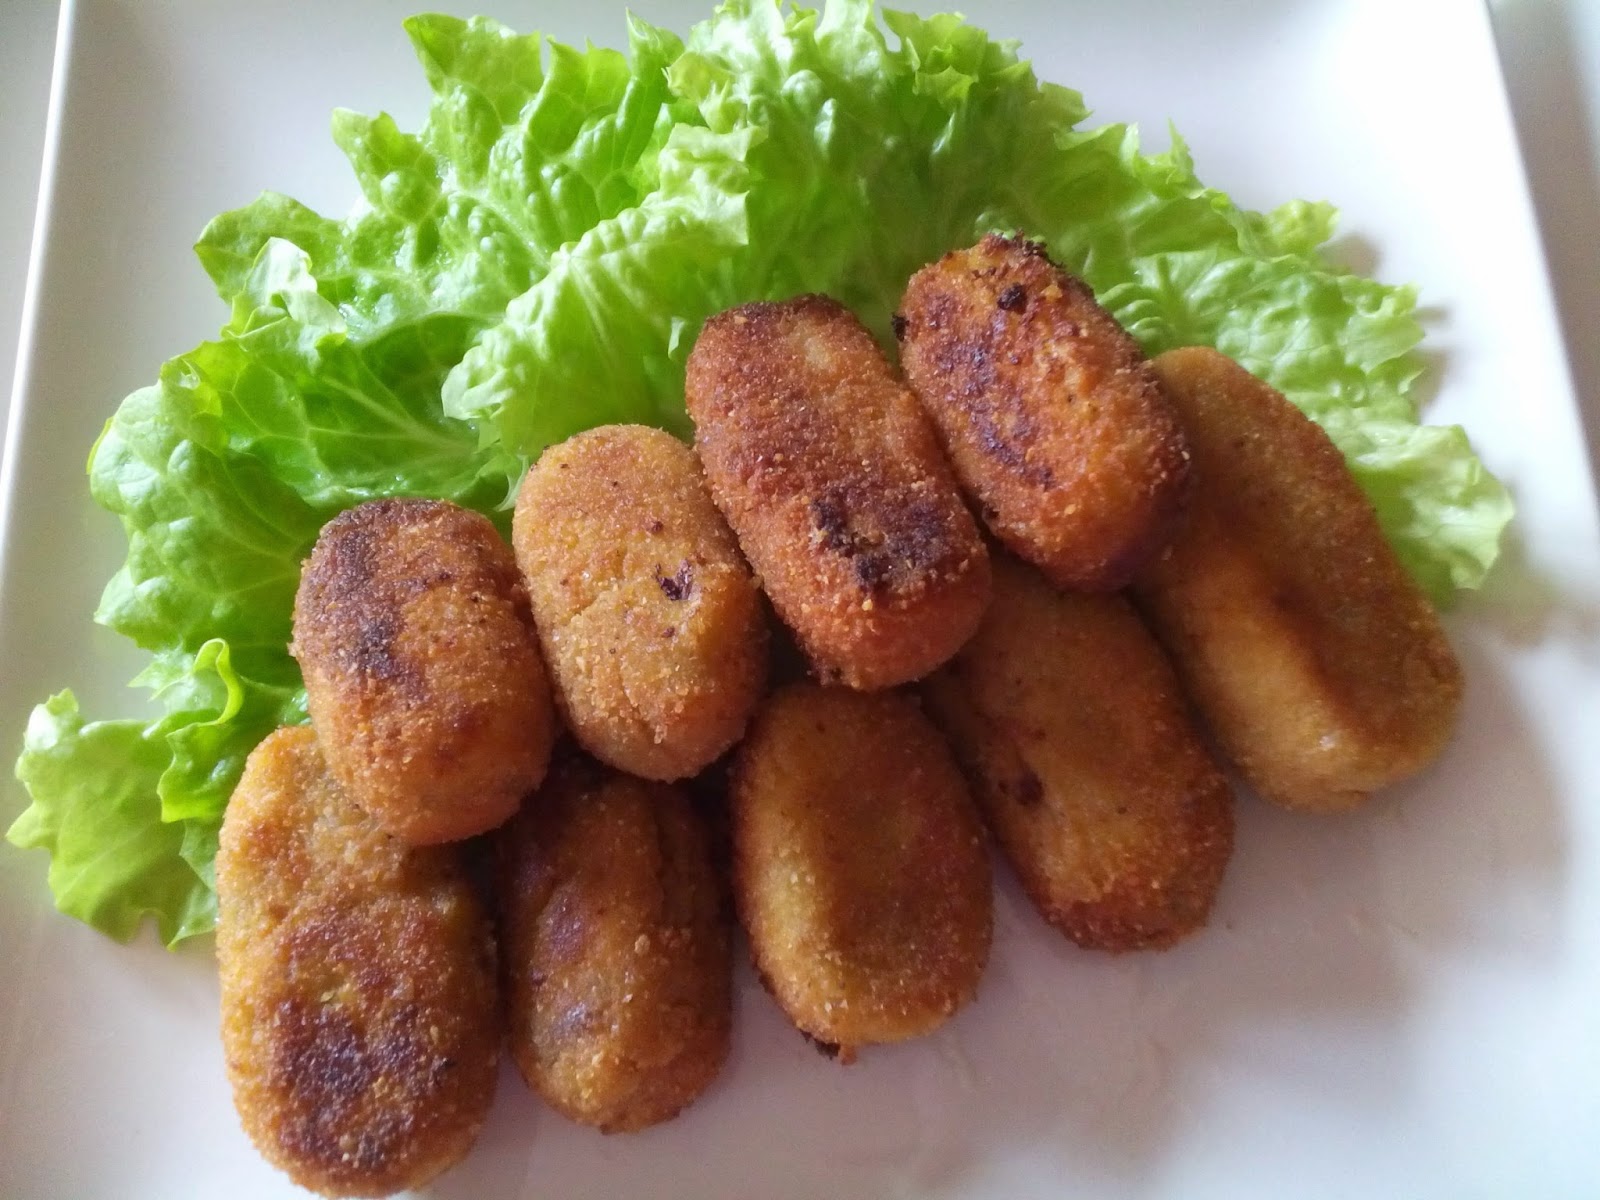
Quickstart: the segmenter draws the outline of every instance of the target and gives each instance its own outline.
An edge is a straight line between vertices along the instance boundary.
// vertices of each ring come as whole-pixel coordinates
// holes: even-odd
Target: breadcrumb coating
[[[443,501],[385,498],[341,513],[324,528],[304,568],[295,607],[293,652],[305,676],[309,711],[334,774],[352,797],[386,829],[418,845],[454,840],[485,832],[507,819],[544,775],[555,730],[549,687],[513,553],[486,518]]]
[[[637,1131],[674,1117],[713,1082],[728,1055],[731,1032],[731,930],[720,883],[712,868],[707,831],[686,795],[676,787],[641,781],[575,756],[557,767],[540,793],[497,838],[502,955],[507,985],[511,1054],[528,1085],[568,1118],[610,1132]]]
[[[590,430],[547,450],[520,485],[512,537],[560,708],[577,741],[591,754],[614,767],[648,779],[673,780],[693,775],[736,743],[764,689],[767,667],[766,618],[755,580],[710,496],[694,452],[665,432],[641,426],[609,426]]]
[[[974,247],[953,252],[915,274],[906,289],[895,323],[905,377],[930,417],[957,476],[991,531],[1014,553],[1038,566],[1057,586],[1079,590],[1113,590],[1126,584],[1140,564],[1170,537],[1185,494],[1189,458],[1181,429],[1142,350],[1079,280],[1056,267],[1038,243],[990,235]]]
[[[216,861],[222,1040],[227,1069],[242,1126],[264,1157],[302,1186],[328,1196],[383,1196],[421,1186],[464,1157],[478,1136],[494,1093],[501,1031],[491,925],[454,847],[414,848],[385,832],[350,800],[328,771],[312,729],[298,726],[275,731],[253,751],[226,811]]]
[[[1144,569],[1134,589],[1148,621],[1172,654],[1185,687],[1229,757],[1260,794],[1288,808],[1333,812],[1362,804],[1373,791],[1415,774],[1438,756],[1456,728],[1463,686],[1460,668],[1433,607],[1388,546],[1373,508],[1327,434],[1280,393],[1213,349],[1195,347],[1169,351],[1154,364],[1186,427],[1194,455],[1196,487],[1187,525],[1171,547]]]
[[[1080,946],[1113,951],[1166,947],[1205,925],[1233,846],[1233,799],[1226,781],[1199,738],[1170,665],[1124,597],[1118,595],[1059,592],[1031,566],[997,553],[994,560],[995,597],[981,630],[953,661],[922,685],[930,712],[952,740],[992,831],[1039,913]]]
[[[805,296],[780,303],[747,304],[708,320],[689,358],[686,382],[687,402],[712,495],[737,536],[783,623],[791,629],[821,679],[863,689],[887,687],[920,677],[947,659],[974,630],[989,596],[988,556],[924,415],[893,373],[873,337],[848,310],[825,296]]]
[[[911,697],[893,692],[864,693],[799,682],[770,696],[734,759],[730,789],[735,898],[757,971],[767,989],[799,1029],[849,1062],[860,1045],[898,1041],[930,1033],[973,998],[989,955],[993,902],[988,851],[978,813],[948,746]]]

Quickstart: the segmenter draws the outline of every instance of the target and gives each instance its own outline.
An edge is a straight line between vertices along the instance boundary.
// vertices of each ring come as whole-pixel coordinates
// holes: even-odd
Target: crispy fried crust
[[[427,1182],[465,1156],[478,1134],[493,1096],[500,1032],[491,925],[452,847],[413,848],[384,832],[347,798],[327,771],[311,728],[279,729],[254,750],[226,811],[216,863],[223,1047],[241,1125],[263,1155],[300,1185],[328,1196],[383,1196]]]
[[[576,757],[554,769],[545,787],[497,837],[502,954],[507,983],[512,1056],[529,1086],[566,1117],[611,1132],[635,1131],[671,1118],[700,1095],[718,1074],[729,1052],[731,1024],[731,935],[720,884],[712,869],[706,830],[683,791],[637,780]]]
[[[1462,691],[1461,671],[1433,608],[1386,543],[1374,511],[1326,434],[1280,394],[1213,349],[1189,348],[1164,353],[1154,363],[1187,429],[1195,460],[1196,487],[1187,527],[1169,550],[1142,573],[1135,590],[1148,620],[1174,657],[1184,684],[1225,751],[1259,792],[1286,807],[1325,812],[1362,804],[1371,791],[1413,774],[1438,756],[1455,727]]]
[[[858,1045],[902,1040],[931,1032],[973,997],[987,960],[992,930],[992,891],[988,855],[978,813],[947,745],[912,700],[897,693],[862,694],[800,682],[771,696],[736,754],[730,787],[736,904],[749,938],[753,961],[765,986],[800,1030],[850,1061]]]
[[[647,779],[674,780],[695,774],[737,742],[763,690],[767,668],[765,616],[757,587],[731,533],[712,502],[694,452],[665,432],[640,426],[610,426],[588,431],[546,451],[524,479],[517,502],[513,539],[558,702],[579,744],[604,762]]]
[[[1232,849],[1232,794],[1189,719],[1177,681],[1157,644],[1122,596],[1058,592],[1034,569],[1007,556],[994,556],[994,601],[977,635],[948,666],[923,683],[929,711],[950,737],[991,828],[1040,914],[1082,947],[1116,951],[1167,947],[1205,924]]]
[[[796,635],[821,678],[865,689],[886,687],[922,676],[947,659],[975,628],[988,598],[987,554],[924,416],[908,391],[896,380],[874,339],[851,313],[827,297],[807,296],[785,302],[750,304],[720,314],[707,322],[688,361],[686,389],[698,447],[714,499],[732,526],[782,620]]]
[[[1187,456],[1182,433],[1145,356],[1083,283],[1056,267],[1038,244],[990,235],[974,247],[949,254],[911,278],[895,322],[905,376],[934,424],[962,486],[975,500],[987,525],[1013,552],[1034,563],[1062,588],[1103,591],[1124,586],[1142,561],[1170,536],[1186,490]]]
[[[390,498],[367,503],[340,514],[325,527],[304,569],[295,607],[293,651],[305,676],[309,710],[335,777],[382,826],[416,845],[455,840],[491,829],[509,817],[544,774],[554,733],[554,714],[524,590],[511,551],[486,518],[444,502]]]

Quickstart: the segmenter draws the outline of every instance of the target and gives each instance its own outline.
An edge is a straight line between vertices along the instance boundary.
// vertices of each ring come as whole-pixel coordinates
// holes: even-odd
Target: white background
[[[1504,590],[1456,618],[1470,676],[1500,685],[1472,697],[1475,736],[1513,735],[1568,773],[1530,780],[1505,762],[1452,759],[1402,806],[1325,827],[1254,809],[1241,826],[1241,869],[1226,887],[1216,930],[1149,969],[1132,959],[1088,962],[1043,929],[1003,890],[994,1001],[957,1037],[884,1055],[848,1077],[815,1061],[755,995],[741,1010],[739,1046],[719,1093],[666,1129],[626,1142],[567,1129],[507,1087],[481,1147],[436,1195],[497,1197],[526,1179],[528,1196],[618,1195],[637,1161],[671,1163],[671,1178],[631,1182],[637,1194],[710,1195],[738,1164],[682,1158],[743,1139],[778,1170],[749,1196],[817,1196],[830,1174],[875,1181],[874,1157],[901,1154],[916,1164],[903,1189],[960,1193],[965,1170],[997,1195],[1440,1196],[1594,1195],[1599,1084],[1592,1071],[1600,1013],[1572,1010],[1598,993],[1573,979],[1596,962],[1572,948],[1593,945],[1595,863],[1573,848],[1595,846],[1594,777],[1556,733],[1596,722],[1570,699],[1597,694],[1570,654],[1579,641],[1528,600],[1526,624]],[[214,980],[201,952],[170,959],[147,945],[123,951],[52,917],[18,946],[0,939],[0,1060],[30,1065],[0,1080],[0,1192],[5,1200],[218,1194],[207,1187],[229,1178],[241,1196],[278,1195],[278,1180],[240,1149],[214,1047],[199,1039],[215,1018]],[[1600,2],[1505,0],[1495,8],[1502,60],[1592,448],[1600,389],[1600,179]],[[1351,229],[1422,228],[1417,246],[1381,237],[1369,248],[1385,278],[1421,278],[1460,301],[1461,322],[1445,331],[1451,377],[1494,383],[1461,400],[1447,387],[1438,416],[1492,428],[1490,400],[1543,421],[1540,398],[1519,393],[1518,352],[1532,356],[1527,378],[1547,388],[1553,381],[1538,316],[1504,327],[1532,337],[1508,349],[1479,318],[1505,310],[1470,296],[1471,281],[1505,279],[1537,309],[1539,280],[1511,203],[1476,243],[1505,262],[1441,266],[1433,223],[1387,181],[1459,170],[1462,188],[1474,186],[1471,140],[1451,123],[1493,117],[1493,97],[1417,132],[1416,157],[1376,157],[1367,178],[1344,179],[1291,124],[1305,114],[1261,112],[1258,125],[1307,193],[1343,201]],[[0,0],[0,380],[11,375],[48,86],[54,13],[36,0]],[[1393,10],[1407,37],[1360,46],[1377,81],[1403,79],[1413,57],[1436,51],[1417,12],[1446,13],[1451,0],[1350,0],[1347,10]],[[1259,149],[1178,114],[1207,179],[1260,206],[1284,197],[1251,191]],[[1563,530],[1593,536],[1593,495],[1567,495],[1561,505],[1530,505],[1522,534],[1546,567],[1592,561],[1561,550]],[[90,262],[57,262],[75,288],[93,272],[159,260],[192,293],[206,290],[197,267],[125,237],[111,213]],[[147,346],[126,347],[132,334],[105,326],[82,334],[115,342],[117,369],[144,383],[160,359],[197,339],[185,308]],[[947,1080],[1012,1071],[1018,1086],[995,1111],[964,1114],[987,1140],[974,1147],[968,1125],[938,1101]],[[1536,495],[1540,444],[1495,441],[1501,468]],[[1083,1045],[1053,1037],[1021,1054],[994,1027],[1005,1019],[1079,1031]],[[1099,1045],[1128,1031],[1097,1017],[1108,998],[1174,1036]],[[863,1112],[859,1092],[884,1074],[905,1083],[897,1104]],[[68,1054],[52,1042],[79,1008],[103,1015]],[[805,1142],[807,1130],[839,1129],[833,1110],[860,1113],[859,1125],[826,1147]],[[163,1039],[186,1027],[198,1032],[164,1054],[194,1065],[194,1078],[161,1069]],[[796,1099],[792,1130],[761,1111],[769,1091]],[[1051,1188],[1039,1184],[1062,1145],[1075,1173]],[[75,79],[99,105],[126,81]],[[268,180],[226,179],[236,204]],[[40,613],[41,627],[60,632],[81,615]],[[1264,947],[1282,956],[1282,977],[1263,976]],[[1296,869],[1330,864],[1350,875],[1330,881]],[[193,1096],[215,1098],[219,1111],[196,1118]],[[1530,993],[1547,981],[1562,988],[1554,1005]],[[1242,5],[1218,2],[1210,9],[1224,26]],[[337,211],[341,197],[289,188]],[[1156,66],[1186,70],[1182,47]],[[1262,1168],[1250,1179],[1229,1174],[1243,1160]],[[78,1092],[99,1075],[108,1095]],[[1062,5],[1089,20],[1095,4]],[[5,713],[39,695],[11,695]],[[1559,418],[1540,428],[1571,437]],[[307,153],[336,160],[325,141]],[[171,1091],[140,1092],[155,1077]]]

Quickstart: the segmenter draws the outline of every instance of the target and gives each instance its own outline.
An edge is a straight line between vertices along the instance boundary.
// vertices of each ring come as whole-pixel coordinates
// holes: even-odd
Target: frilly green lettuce
[[[1152,156],[1128,125],[1082,126],[1089,113],[1077,92],[1038,80],[1014,48],[956,17],[877,12],[870,0],[830,0],[819,13],[763,0],[730,0],[684,38],[632,20],[627,54],[515,35],[491,20],[422,15],[405,22],[433,95],[425,127],[407,134],[388,117],[336,112],[332,132],[352,165],[362,198],[348,218],[333,221],[273,192],[210,223],[195,249],[231,314],[219,337],[167,362],[157,383],[126,398],[92,453],[89,482],[96,500],[121,519],[130,547],[95,616],[152,653],[142,676],[159,714],[147,721],[87,722],[65,691],[35,709],[16,770],[34,800],[7,836],[51,852],[50,882],[59,908],[116,937],[129,937],[147,914],[172,943],[213,925],[212,859],[223,810],[249,750],[276,725],[305,719],[300,675],[286,648],[300,563],[324,521],[347,506],[390,493],[446,497],[504,520],[504,505],[525,466],[544,446],[597,423],[643,420],[686,435],[682,366],[703,319],[732,303],[820,290],[838,296],[884,337],[906,277],[926,262],[989,231],[1024,231],[1085,280],[1150,353],[1194,342],[1215,345],[1276,385],[1331,432],[1404,561],[1437,599],[1479,584],[1494,560],[1511,504],[1458,429],[1419,425],[1410,387],[1418,371],[1414,292],[1351,274],[1321,254],[1335,221],[1329,205],[1292,201],[1267,214],[1246,211],[1199,181],[1182,139]]]

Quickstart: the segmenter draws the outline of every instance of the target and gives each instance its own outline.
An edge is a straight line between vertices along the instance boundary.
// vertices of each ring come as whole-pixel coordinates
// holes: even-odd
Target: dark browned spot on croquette
[[[686,561],[680,564],[676,572],[670,576],[664,575],[659,565],[655,569],[655,577],[659,586],[668,599],[676,602],[684,600],[690,595],[693,585],[693,571],[690,563]]]
[[[812,498],[809,504],[809,513],[814,532],[814,540],[826,549],[842,553],[851,553],[854,547],[849,524],[848,512],[842,496],[835,492],[829,492]]]
[[[1011,781],[1007,791],[1018,804],[1025,808],[1035,807],[1043,800],[1043,787],[1040,778],[1024,763],[1019,774]]]
[[[273,1036],[269,1080],[291,1098],[280,1136],[283,1148],[300,1161],[317,1163],[332,1172],[358,1178],[390,1167],[395,1157],[411,1152],[418,1101],[436,1092],[454,1064],[425,1045],[425,1034],[400,1022],[368,1019],[363,1027],[337,1003],[314,1004],[297,997],[281,1000],[272,1013]],[[388,1102],[374,1102],[379,1093],[390,1098]]]

